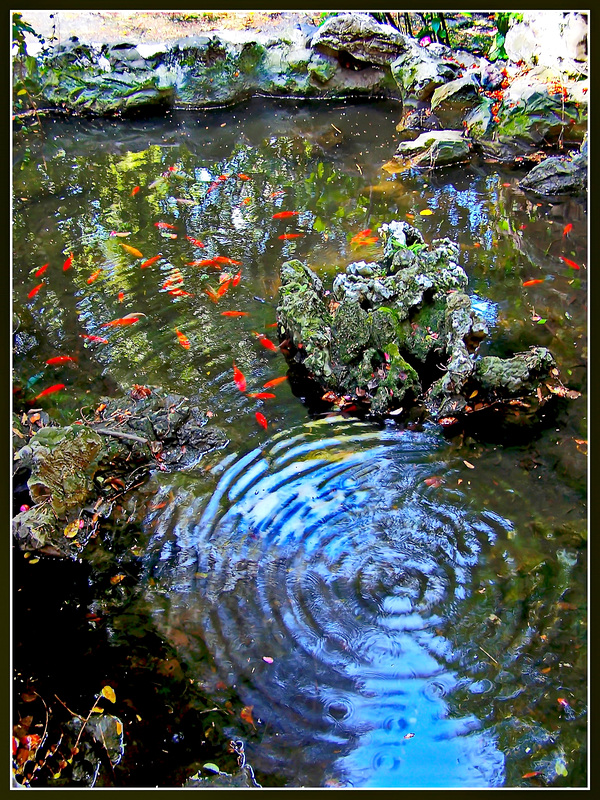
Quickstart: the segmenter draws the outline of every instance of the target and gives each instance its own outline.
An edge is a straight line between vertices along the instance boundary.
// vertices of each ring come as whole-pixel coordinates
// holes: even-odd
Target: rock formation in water
[[[302,367],[302,373],[320,385],[323,400],[345,408],[361,409],[371,416],[408,415],[418,408],[443,425],[456,425],[478,412],[520,406],[533,415],[554,394],[566,396],[568,391],[560,383],[552,354],[544,347],[535,347],[507,358],[477,355],[479,346],[488,333],[485,321],[473,308],[467,292],[468,277],[458,262],[459,246],[447,239],[434,240],[430,248],[425,244],[420,232],[406,223],[394,221],[378,229],[384,244],[384,256],[379,262],[354,262],[334,279],[331,290],[326,290],[318,276],[299,260],[286,261],[280,268],[281,284],[277,313],[279,334],[291,364]]]

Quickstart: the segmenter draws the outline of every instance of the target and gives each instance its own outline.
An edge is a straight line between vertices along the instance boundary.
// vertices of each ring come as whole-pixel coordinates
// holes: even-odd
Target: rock
[[[414,39],[406,38],[406,49],[390,64],[392,73],[404,100],[409,96],[413,96],[418,100],[426,100],[430,98],[435,89],[447,82],[456,79],[461,68],[457,62],[448,58],[441,58],[429,53],[427,48],[420,47]]]
[[[390,25],[377,23],[368,13],[342,13],[327,19],[312,37],[311,46],[328,54],[334,53],[342,62],[345,53],[366,65],[390,65],[406,47],[406,38],[397,30]]]
[[[473,72],[463,77],[449,82],[437,88],[434,92],[431,99],[431,112],[435,114],[444,128],[454,128],[462,130],[462,123],[465,113],[477,106],[480,102],[481,85]]]
[[[531,347],[529,352],[518,354],[511,358],[503,359],[493,356],[485,356],[478,361],[476,367],[476,376],[481,386],[485,389],[493,391],[496,395],[507,397],[530,392],[538,386],[540,382],[548,377],[551,369],[555,367],[555,361],[550,351],[542,347]]]
[[[504,46],[509,59],[514,62],[523,62],[530,66],[545,66],[560,70],[564,74],[578,76],[583,72],[587,74],[588,32],[587,14],[546,10],[542,12],[523,12],[523,21],[511,25],[506,35]]]
[[[586,139],[582,145],[579,153],[566,157],[551,157],[536,165],[524,178],[519,181],[519,187],[526,191],[530,191],[538,195],[552,197],[568,195],[581,196],[587,193],[587,178],[588,164]]]
[[[391,162],[385,165],[387,170],[396,172],[417,167],[430,168],[468,161],[471,153],[471,144],[460,131],[450,130],[424,132],[416,140],[401,142],[398,146]],[[399,169],[394,169],[396,165]]]

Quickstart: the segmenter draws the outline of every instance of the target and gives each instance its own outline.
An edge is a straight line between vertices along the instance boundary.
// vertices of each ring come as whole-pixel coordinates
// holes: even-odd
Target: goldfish
[[[377,242],[378,241],[378,237],[366,237],[358,241],[354,242],[359,245],[364,245],[373,244]]]
[[[230,286],[231,280],[227,280],[221,284],[218,289],[216,294],[218,298],[222,297],[228,290]]]
[[[190,199],[182,198],[175,198],[175,201],[180,204],[187,205],[196,205],[195,201]]]
[[[263,334],[253,331],[254,335],[257,337],[259,341],[265,348],[275,352],[278,350],[277,346],[269,339]]]
[[[219,284],[221,284],[232,279],[232,274],[227,272],[221,272],[219,278]]]
[[[145,314],[139,313],[132,313],[122,318],[116,319],[107,323],[103,323],[102,327],[112,327],[130,325],[138,321],[141,316],[146,316]]]
[[[278,323],[276,322],[272,323],[271,323],[265,326],[267,328],[273,328],[278,326]]]
[[[87,283],[90,284],[92,283],[98,278],[102,271],[102,269],[100,268],[90,275],[87,280]]]
[[[139,186],[135,186],[132,190],[130,194],[130,196],[134,196],[139,192],[140,188]]]
[[[357,234],[351,238],[350,243],[354,243],[360,240],[364,237],[369,235],[371,233],[372,229],[365,229]]]
[[[176,288],[169,290],[169,294],[176,296],[194,296],[194,294],[186,291],[179,288]]]
[[[69,356],[57,356],[49,359],[45,362],[48,365],[54,365],[61,364],[69,362],[77,362],[77,358]]]
[[[570,222],[569,224],[568,223],[564,228],[563,232],[563,236],[566,236],[572,230],[573,226]]]
[[[283,211],[277,213],[273,215],[272,219],[279,219],[288,218],[292,216],[298,215],[300,212],[296,211]]]
[[[143,258],[143,254],[137,249],[129,245],[121,243],[119,243],[121,247],[122,247],[128,252],[136,257],[138,257]]]
[[[249,176],[246,175],[241,173],[238,173],[238,177],[243,180],[250,180]]]
[[[118,302],[121,303],[124,301],[124,296],[125,298],[124,291],[123,293],[122,291],[118,293]]]
[[[579,270],[580,266],[575,262],[565,257],[561,256],[561,260],[573,269]]]
[[[217,303],[219,299],[219,295],[210,287],[207,287],[204,291],[214,303]]]
[[[95,342],[104,343],[108,343],[108,340],[102,337],[96,336],[95,335],[79,334],[81,338],[82,338]]]
[[[275,386],[287,380],[287,376],[282,376],[273,379],[267,382],[263,385],[263,388],[270,388]]]
[[[215,256],[214,261],[220,264],[236,265],[241,266],[242,262],[226,257],[222,256]]]
[[[203,260],[198,260],[190,262],[186,262],[188,266],[218,266],[218,262],[215,261],[215,259],[205,259]]]
[[[179,342],[184,349],[189,349],[191,345],[187,337],[182,333],[179,330],[175,329],[176,334]]]
[[[304,236],[304,234],[302,233],[287,233],[280,235],[278,238],[281,240],[287,240],[297,238]]]
[[[502,186],[505,187],[510,187],[511,185],[511,183],[509,182],[506,182],[502,183]]]
[[[234,287],[238,285],[240,281],[241,277],[241,269],[233,276],[232,283]]]
[[[41,267],[35,271],[34,275],[37,277],[43,274],[46,270],[49,265],[48,262]]]
[[[220,315],[232,317],[247,316],[249,315],[249,312],[239,311],[225,311],[220,313],[222,314]]]
[[[172,286],[176,283],[178,284],[183,283],[184,279],[183,276],[179,270],[175,270],[167,280],[163,283],[162,288],[166,289]]]
[[[255,416],[258,423],[258,424],[266,430],[267,429],[268,423],[266,417],[261,413],[256,411]]]
[[[66,259],[63,265],[63,271],[65,271],[69,269],[72,265],[73,259],[73,255],[74,254],[70,253],[69,257]]]
[[[177,226],[168,223],[162,222],[155,222],[154,225],[160,229],[164,229],[175,230],[177,229]]]
[[[251,198],[247,197],[248,198],[244,198],[239,205],[248,205],[252,202]]]
[[[44,284],[44,282],[42,282],[39,284],[30,291],[27,296],[30,299],[34,297]]]
[[[267,392],[258,392],[254,393],[247,393],[247,396],[250,397],[260,399],[265,399],[274,398],[277,396],[273,393]]]
[[[200,248],[204,248],[205,247],[204,243],[201,240],[188,236],[185,237],[195,246]]]
[[[65,388],[65,384],[59,383],[60,384],[55,384],[47,388],[38,394],[35,398],[36,400],[42,397],[50,394],[56,392]]]
[[[267,197],[270,199],[272,199],[279,196],[285,195],[285,193],[283,190],[279,190],[272,193]]]
[[[235,362],[233,362],[233,375],[234,381],[238,389],[242,392],[244,392],[246,388],[246,379],[242,372],[236,367]]]
[[[542,279],[530,279],[532,280],[525,281],[522,285],[525,287],[537,284],[541,284],[545,281]]]
[[[154,263],[162,257],[162,253],[157,255],[143,262],[140,266],[141,268],[145,268],[149,266]]]
[[[132,234],[130,233],[132,232],[121,232],[111,231],[109,236],[126,237]]]

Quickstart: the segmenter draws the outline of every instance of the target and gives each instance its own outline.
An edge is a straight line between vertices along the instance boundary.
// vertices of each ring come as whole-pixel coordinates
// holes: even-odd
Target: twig
[[[113,430],[111,429],[95,427],[91,425],[94,431],[98,433],[128,440],[139,442],[145,444],[150,444],[146,438],[135,435]]]
[[[483,647],[479,646],[479,649],[483,651],[495,664],[499,666],[499,662],[496,661],[491,654],[488,653]]]
[[[74,716],[80,718],[78,719],[84,720],[84,717],[83,717],[77,713],[68,708],[64,702],[55,694],[54,695],[59,702],[65,707],[67,711]]]

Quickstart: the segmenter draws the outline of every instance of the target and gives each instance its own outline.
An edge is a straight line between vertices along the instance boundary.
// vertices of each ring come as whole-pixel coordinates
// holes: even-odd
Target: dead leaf
[[[101,696],[106,698],[112,703],[116,703],[116,695],[114,689],[109,685],[107,685],[102,688],[101,692]]]
[[[471,469],[475,469],[474,465],[473,465],[469,462],[467,460],[463,460],[463,462],[467,467]]]
[[[29,418],[29,422],[32,424],[38,422],[40,419],[41,418],[39,413],[34,413],[36,414],[32,414]]]
[[[113,586],[119,583],[123,580],[124,580],[125,576],[124,574],[117,574],[110,578],[110,582]]]
[[[73,538],[77,535],[79,531],[82,526],[82,520],[75,520],[67,525],[64,530],[64,536],[68,538]]]
[[[253,705],[249,705],[242,708],[240,715],[241,719],[250,724],[255,728],[254,721],[252,715]]]
[[[413,733],[408,733],[402,738],[407,739],[409,739],[414,737],[416,735]]]

